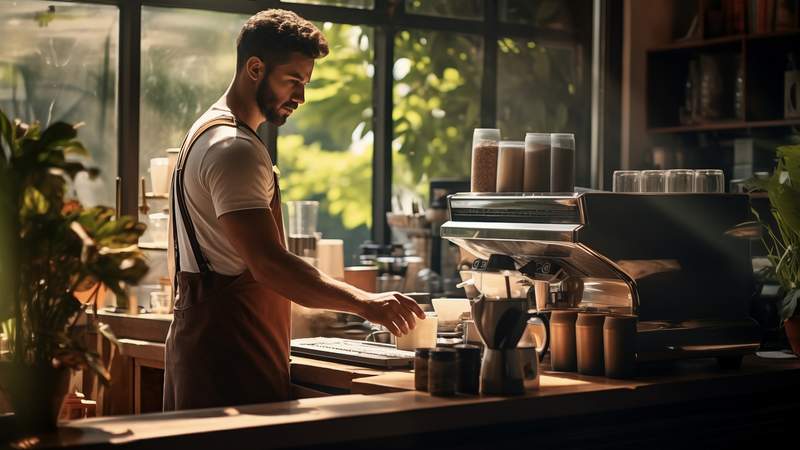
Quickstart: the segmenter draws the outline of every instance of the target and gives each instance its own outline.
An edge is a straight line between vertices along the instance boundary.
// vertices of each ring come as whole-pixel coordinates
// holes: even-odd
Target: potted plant
[[[86,314],[88,308],[97,309],[96,299],[103,286],[122,299],[126,298],[126,284],[136,284],[148,270],[144,257],[136,245],[146,226],[129,217],[116,218],[114,210],[106,207],[83,208],[76,200],[65,200],[66,183],[85,167],[73,157],[88,154],[77,138],[77,127],[60,121],[42,130],[37,122],[29,125],[17,120],[11,122],[0,110],[0,320],[8,341],[11,356],[0,362],[0,385],[14,409],[17,429],[32,432],[55,427],[60,406],[68,387],[70,370],[87,369],[97,374],[102,382],[107,383],[111,377],[98,355],[88,349],[86,331],[93,330],[114,341],[110,328]],[[80,302],[75,295],[83,291],[91,294],[79,296],[85,300]]]
[[[767,250],[770,263],[769,276],[778,281],[782,289],[783,297],[780,310],[781,322],[785,328],[786,334],[794,353],[800,356],[800,309],[797,304],[800,300],[800,145],[778,147],[777,151],[778,165],[770,178],[751,180],[750,186],[766,191],[770,201],[771,212],[776,224],[775,230],[760,217],[759,218],[767,232],[761,238]]]

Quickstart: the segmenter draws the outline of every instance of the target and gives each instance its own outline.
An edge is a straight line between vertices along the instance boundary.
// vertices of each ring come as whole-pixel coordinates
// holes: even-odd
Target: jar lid
[[[552,133],[551,136],[551,146],[554,148],[570,149],[575,150],[575,139],[573,134],[567,133]]]
[[[429,354],[431,360],[442,361],[455,361],[457,356],[457,351],[451,348],[446,348],[436,347],[438,348],[431,349]]]
[[[605,320],[606,315],[595,313],[579,313],[576,323],[576,326],[602,326]]]
[[[525,143],[522,141],[504,140],[499,142],[499,144],[498,144],[500,148],[524,148]]]
[[[553,310],[551,313],[551,321],[567,321],[576,320],[578,312],[574,310]]]
[[[415,356],[418,357],[427,358],[429,355],[432,348],[416,348],[415,351]]]
[[[480,353],[481,347],[471,344],[458,344],[453,347],[459,354],[467,354]]]

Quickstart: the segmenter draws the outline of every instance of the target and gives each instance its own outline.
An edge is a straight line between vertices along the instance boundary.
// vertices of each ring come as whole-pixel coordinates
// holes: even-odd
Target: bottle
[[[745,116],[744,91],[744,67],[742,55],[737,55],[737,69],[735,83],[735,88],[734,107],[735,117],[740,120],[744,120]]]
[[[694,115],[695,111],[694,106],[695,90],[696,68],[696,60],[692,59],[689,63],[688,71],[684,85],[684,103],[679,112],[679,119],[682,124],[686,125],[691,124],[694,120]]]

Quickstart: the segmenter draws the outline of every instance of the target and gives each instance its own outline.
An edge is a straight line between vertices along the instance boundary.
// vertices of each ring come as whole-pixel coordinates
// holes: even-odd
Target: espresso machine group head
[[[748,196],[739,194],[637,194],[598,192],[578,192],[569,194],[456,194],[449,197],[450,220],[441,226],[441,235],[477,257],[472,270],[461,273],[481,294],[500,298],[506,290],[506,280],[510,277],[516,297],[527,295],[533,308],[538,310],[571,309],[638,316],[637,359],[643,361],[715,356],[725,361],[735,361],[759,348],[760,328],[748,314],[754,287],[749,241],[741,238],[740,230],[752,220]]]

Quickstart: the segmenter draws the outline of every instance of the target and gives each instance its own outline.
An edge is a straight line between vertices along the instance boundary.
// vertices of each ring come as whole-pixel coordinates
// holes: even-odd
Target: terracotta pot
[[[794,354],[800,356],[800,315],[795,315],[788,319],[784,323],[785,331],[792,350]]]
[[[70,372],[67,368],[54,368],[50,366],[34,366],[17,364],[12,362],[0,362],[0,386],[13,409],[17,429],[22,433],[31,434],[55,430],[57,426],[58,415],[63,401],[69,386]]]

